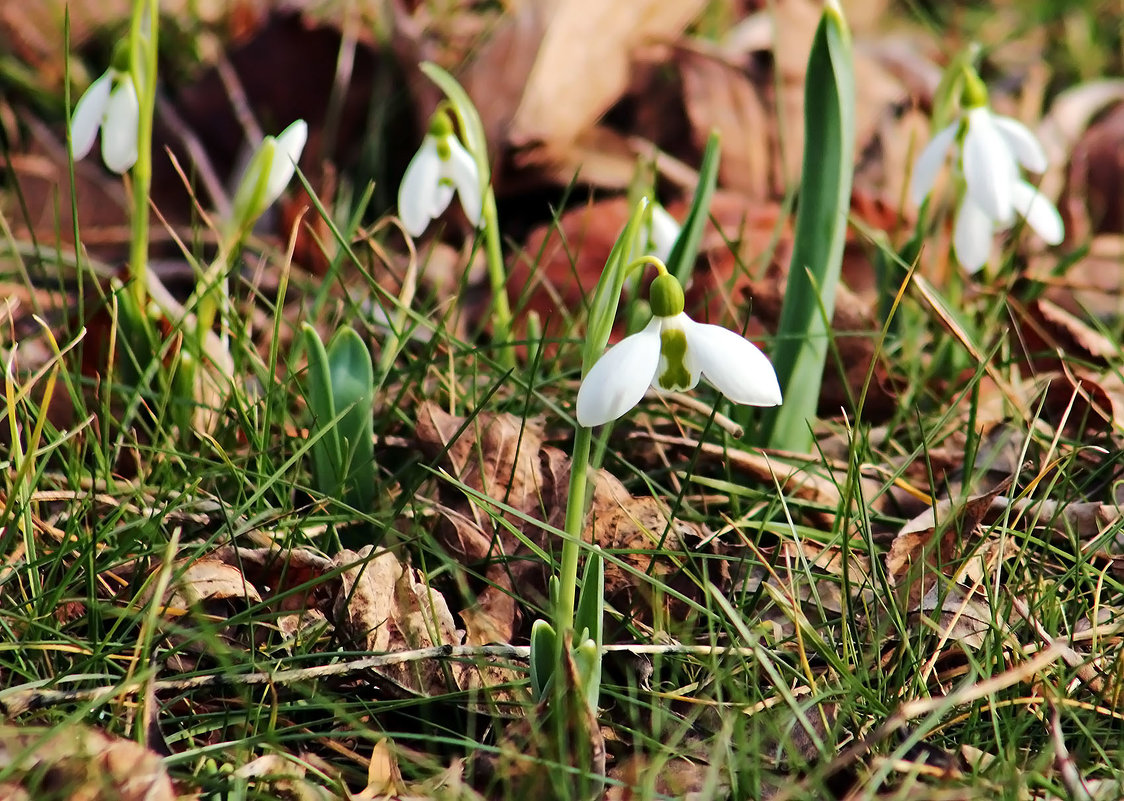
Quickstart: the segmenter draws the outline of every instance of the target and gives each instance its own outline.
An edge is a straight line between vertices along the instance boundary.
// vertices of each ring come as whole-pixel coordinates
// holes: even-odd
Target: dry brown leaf
[[[459,481],[490,498],[502,501],[530,518],[560,529],[564,521],[569,478],[569,458],[559,449],[544,445],[537,424],[509,414],[478,413],[454,442],[451,438],[466,423],[464,418],[447,414],[433,403],[426,403],[420,408],[417,433],[422,449],[437,454],[444,452],[444,467]],[[486,562],[485,575],[492,583],[464,615],[472,643],[508,642],[514,634],[518,609],[516,598],[537,602],[545,601],[546,567],[521,540],[503,526],[494,526],[475,500],[471,501],[453,484],[444,483],[440,490],[443,502],[436,507],[443,517],[435,532],[445,547],[467,564]],[[603,470],[593,476],[591,513],[582,537],[607,549],[623,551],[621,558],[642,573],[653,575],[690,596],[698,592],[698,585],[682,573],[682,566],[673,555],[697,546],[703,535],[695,525],[679,522],[669,527],[666,506],[651,497],[633,497],[615,477]],[[651,616],[649,583],[613,564],[606,566],[606,584],[615,603],[643,618]],[[561,547],[542,526],[505,512],[507,521],[538,547],[550,552]]]
[[[250,781],[260,791],[268,789],[271,797],[284,801],[328,801],[334,797],[326,788],[319,786],[306,779],[307,768],[297,760],[280,754],[265,754],[242,765],[235,770],[233,775]]]
[[[457,629],[451,612],[443,596],[426,583],[418,572],[401,564],[392,552],[368,546],[358,553],[346,550],[339,552],[332,562],[343,568],[338,591],[332,604],[332,615],[341,634],[362,650],[379,653],[427,648],[437,645],[462,645],[465,633]],[[431,661],[393,665],[378,669],[380,674],[407,690],[424,695],[440,695],[462,686],[468,668],[458,662],[446,665]]]
[[[352,797],[356,799],[387,799],[398,797],[402,792],[404,785],[396,754],[388,740],[382,738],[373,745],[369,762],[367,787]]]
[[[938,575],[950,579],[977,579],[990,565],[990,561],[997,555],[994,550],[981,543],[982,528],[986,515],[996,506],[996,500],[1012,486],[1010,477],[988,492],[971,497],[959,505],[948,499],[942,500],[903,526],[893,541],[886,556],[886,570],[892,585],[908,588],[907,610],[915,610],[926,595],[935,588],[940,592],[946,581],[938,580]]]
[[[716,54],[708,54],[684,47],[676,49],[675,57],[683,83],[683,99],[693,127],[694,143],[701,151],[710,132],[717,129],[721,134],[721,160],[719,170],[719,184],[727,189],[740,191],[751,198],[764,199],[772,196],[778,185],[770,139],[771,121],[757,90],[743,71]]]
[[[916,609],[910,609],[908,617],[915,624],[922,621],[939,635],[942,639],[959,644],[974,650],[982,646],[986,633],[992,628],[992,613],[986,605],[970,597],[959,587],[955,585],[944,589],[944,597],[940,599],[941,591],[933,585],[919,601]]]
[[[1107,109],[1124,101],[1124,81],[1116,78],[1077,85],[1059,93],[1054,99],[1048,112],[1038,126],[1037,133],[1046,153],[1049,165],[1039,184],[1041,191],[1048,197],[1055,200],[1066,221],[1066,233],[1072,239],[1085,240],[1094,230],[1084,186],[1093,178],[1089,156],[1091,152],[1099,151],[1105,140],[1106,130],[1094,130],[1093,120]],[[1108,127],[1119,130],[1119,121]]]
[[[544,8],[544,38],[527,80],[522,99],[512,121],[510,140],[518,146],[541,142],[556,147],[565,147],[593,124],[621,95],[628,84],[630,58],[635,47],[648,42],[675,39],[704,6],[703,0],[680,0],[672,4],[659,0],[635,0],[625,3],[607,3],[600,0],[540,0]]]
[[[190,562],[176,577],[172,591],[167,600],[167,606],[183,610],[200,609],[215,615],[232,614],[232,606],[243,608],[248,604],[260,603],[262,599],[257,589],[249,583],[238,568],[214,558],[207,557]]]
[[[674,757],[653,765],[647,757],[637,754],[628,757],[609,771],[609,777],[620,783],[609,788],[605,796],[605,801],[634,801],[645,796],[647,792],[654,792],[659,795],[693,801],[704,797],[703,790],[712,789],[706,796],[720,796],[729,791],[724,781],[716,788],[707,788],[713,768],[708,763],[681,757]],[[654,770],[656,775],[654,789],[649,781]]]
[[[67,798],[73,801],[174,801],[177,797],[160,756],[131,741],[110,737],[97,730],[74,724],[59,730],[30,726],[0,727],[0,772],[7,778],[0,786],[4,798]]]
[[[1078,317],[1060,306],[1045,298],[1039,298],[1026,306],[1026,316],[1020,329],[1028,351],[1051,350],[1061,356],[1075,356],[1083,360],[1105,364],[1116,361],[1120,353],[1119,345]]]

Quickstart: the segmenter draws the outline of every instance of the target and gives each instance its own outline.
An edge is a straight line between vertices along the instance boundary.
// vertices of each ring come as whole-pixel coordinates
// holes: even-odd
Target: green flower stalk
[[[130,257],[131,296],[141,319],[147,320],[147,265],[149,241],[149,208],[152,173],[152,151],[153,127],[156,93],[159,11],[159,0],[134,0],[129,40],[130,72],[138,93],[139,111],[137,134],[137,158],[132,170],[133,184],[133,206]]]

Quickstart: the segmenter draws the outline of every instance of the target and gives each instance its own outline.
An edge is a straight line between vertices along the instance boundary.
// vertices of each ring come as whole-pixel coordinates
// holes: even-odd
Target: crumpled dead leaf
[[[268,789],[271,797],[284,801],[328,801],[335,796],[325,788],[306,779],[307,768],[297,760],[277,753],[269,753],[256,758],[238,767],[232,774],[237,777],[250,780],[257,790],[262,791]]]
[[[941,500],[904,525],[892,542],[885,558],[886,570],[891,583],[906,592],[906,610],[913,611],[920,608],[922,599],[935,589],[938,593],[948,580],[977,580],[990,568],[993,560],[999,556],[997,549],[982,541],[984,520],[998,498],[1011,487],[1011,478],[1007,478],[988,492],[970,497],[959,505],[950,499]]]
[[[341,634],[359,649],[376,653],[427,648],[437,645],[462,645],[465,631],[458,630],[448,605],[441,594],[429,586],[419,572],[400,563],[393,552],[368,546],[359,552],[343,550],[333,559],[333,565],[344,568],[340,575],[340,588],[332,603],[332,615]],[[427,661],[386,666],[378,669],[380,674],[408,691],[424,695],[442,695],[462,687],[469,668],[465,664]]]
[[[454,479],[475,492],[511,507],[516,513],[495,508],[506,525],[496,525],[479,500],[469,498],[454,482],[442,482],[438,489],[439,501],[435,508],[442,518],[434,533],[445,548],[466,564],[482,564],[489,583],[473,606],[463,613],[470,643],[507,642],[514,636],[519,610],[514,598],[545,601],[547,566],[533,551],[558,552],[561,543],[537,521],[558,529],[563,527],[569,480],[569,459],[562,450],[543,444],[541,424],[508,414],[480,412],[471,420],[446,413],[435,404],[426,402],[419,410],[416,434],[422,449],[441,457],[441,465]],[[704,538],[697,526],[679,521],[669,527],[667,507],[652,497],[633,497],[619,480],[603,469],[592,476],[591,512],[582,538],[607,550],[621,550],[621,558],[642,574],[652,575],[690,595],[699,590],[672,555],[697,546]],[[620,609],[645,618],[650,616],[650,598],[645,582],[611,562],[605,566],[607,594]]]
[[[650,41],[671,39],[678,36],[704,5],[703,0],[681,0],[672,4],[658,0],[635,0],[625,3],[606,3],[599,0],[542,0],[547,9],[543,40],[526,82],[521,102],[512,119],[510,141],[519,146],[541,141],[551,147],[564,147],[595,122],[621,95],[628,83],[630,58],[635,47]]]
[[[134,742],[109,736],[98,730],[76,724],[53,730],[34,726],[0,726],[0,771],[5,777],[0,783],[0,797],[14,801],[35,801],[46,798],[65,798],[71,801],[174,801],[177,797],[160,756]]]

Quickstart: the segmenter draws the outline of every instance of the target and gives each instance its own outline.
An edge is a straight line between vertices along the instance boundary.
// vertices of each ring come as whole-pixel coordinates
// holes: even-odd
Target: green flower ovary
[[[986,86],[973,68],[967,65],[964,69],[964,79],[961,96],[961,104],[964,109],[969,110],[975,108],[987,106],[988,102],[988,92]]]
[[[663,270],[652,282],[649,289],[649,302],[654,316],[661,317],[672,317],[683,312],[685,305],[685,298],[683,288],[676,277]]]
[[[453,123],[445,109],[439,109],[430,119],[428,132],[436,142],[438,155],[441,161],[448,161],[451,157],[451,148],[449,140],[454,134]]]
[[[672,328],[661,330],[661,354],[666,362],[666,368],[658,378],[659,387],[668,391],[679,389],[688,389],[691,385],[691,375],[685,365],[685,357],[687,349],[687,338],[682,330]]]

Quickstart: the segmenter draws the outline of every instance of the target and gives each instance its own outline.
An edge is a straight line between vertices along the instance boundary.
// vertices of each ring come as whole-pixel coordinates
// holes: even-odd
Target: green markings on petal
[[[687,349],[687,341],[684,331],[674,328],[664,328],[661,332],[661,354],[666,362],[666,369],[658,378],[659,387],[667,391],[688,389],[692,384],[691,375],[685,364],[685,357]]]

